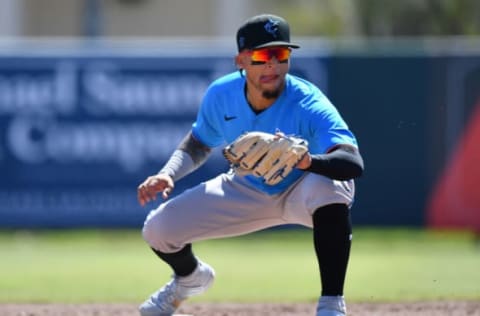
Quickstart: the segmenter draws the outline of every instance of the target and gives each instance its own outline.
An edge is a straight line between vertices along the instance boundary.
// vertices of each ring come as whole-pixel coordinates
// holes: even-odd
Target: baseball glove
[[[288,175],[308,151],[308,142],[300,138],[285,135],[281,133],[272,134],[263,132],[248,132],[243,134],[223,149],[223,153],[225,157],[231,164],[234,170],[239,174],[250,174],[263,178],[264,182],[270,185],[275,185]]]

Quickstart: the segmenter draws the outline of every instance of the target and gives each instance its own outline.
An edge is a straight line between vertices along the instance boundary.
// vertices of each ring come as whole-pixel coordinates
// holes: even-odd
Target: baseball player
[[[235,60],[238,71],[224,76],[214,81],[207,90],[192,128],[159,172],[147,178],[138,188],[138,202],[143,206],[161,194],[165,201],[148,214],[143,229],[143,237],[155,253],[173,269],[173,279],[148,298],[139,308],[141,316],[161,316],[172,315],[182,301],[193,295],[201,294],[210,287],[215,277],[214,269],[198,258],[192,250],[192,242],[206,239],[241,235],[282,224],[299,224],[313,229],[314,248],[318,261],[321,280],[321,291],[316,310],[316,316],[334,316],[347,315],[343,293],[344,283],[350,251],[352,230],[350,216],[350,208],[354,198],[354,179],[363,173],[363,161],[359,152],[356,139],[336,109],[314,84],[288,73],[291,51],[300,47],[290,41],[289,24],[281,17],[265,14],[250,18],[238,29],[236,38],[238,50]],[[291,172],[284,166],[275,171],[275,182],[261,175],[238,171],[241,163],[227,172],[183,192],[174,198],[168,199],[177,181],[203,164],[214,147],[230,144],[227,150],[240,160],[247,155],[248,147],[243,153],[233,152],[242,146],[235,142],[239,137],[253,132],[273,134],[273,141],[292,135],[301,138],[309,149],[295,160]],[[265,150],[262,155],[266,155],[271,151]]]

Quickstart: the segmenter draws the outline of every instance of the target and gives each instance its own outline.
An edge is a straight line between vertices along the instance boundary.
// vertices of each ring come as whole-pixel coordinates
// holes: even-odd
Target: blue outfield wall
[[[190,57],[164,57],[81,54],[63,55],[29,53],[28,57],[3,55],[0,59],[0,228],[100,227],[140,227],[147,213],[156,203],[141,209],[136,200],[136,187],[146,177],[159,169],[191,126],[199,103],[208,84],[219,76],[234,70],[231,57],[222,56]],[[461,134],[462,118],[452,128],[446,116],[449,98],[447,74],[453,61],[464,58],[416,56],[328,56],[320,55],[298,56],[292,62],[292,73],[306,77],[321,87],[339,109],[358,138],[366,165],[365,175],[357,181],[357,197],[353,212],[354,223],[361,225],[423,225],[425,220],[425,203],[453,145],[447,143]],[[193,174],[179,181],[174,192],[178,194],[195,183],[205,180],[228,167],[218,148],[209,161]],[[460,100],[464,114],[470,111],[469,102]],[[478,84],[470,78],[470,86]]]

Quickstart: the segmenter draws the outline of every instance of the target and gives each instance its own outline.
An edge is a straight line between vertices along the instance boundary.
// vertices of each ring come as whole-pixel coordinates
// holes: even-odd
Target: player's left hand
[[[304,170],[310,167],[312,162],[312,158],[310,154],[307,150],[295,166],[295,168],[297,168],[303,170]],[[288,137],[283,132],[279,131],[278,130],[275,134],[277,140],[278,139],[282,137]],[[305,141],[305,145],[308,145],[307,141],[306,143]]]
[[[295,168],[303,170],[307,169],[311,166],[312,160],[312,158],[309,152],[306,152],[299,162],[297,164],[295,167]]]

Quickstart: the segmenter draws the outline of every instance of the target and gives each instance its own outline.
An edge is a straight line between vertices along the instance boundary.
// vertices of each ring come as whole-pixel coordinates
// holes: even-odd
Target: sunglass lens
[[[252,53],[252,57],[251,55],[252,62],[259,63],[264,63],[268,61],[272,58],[274,57],[279,61],[283,61],[288,60],[288,59],[290,55],[290,50],[287,48],[276,48],[274,49],[264,49],[254,50]]]

